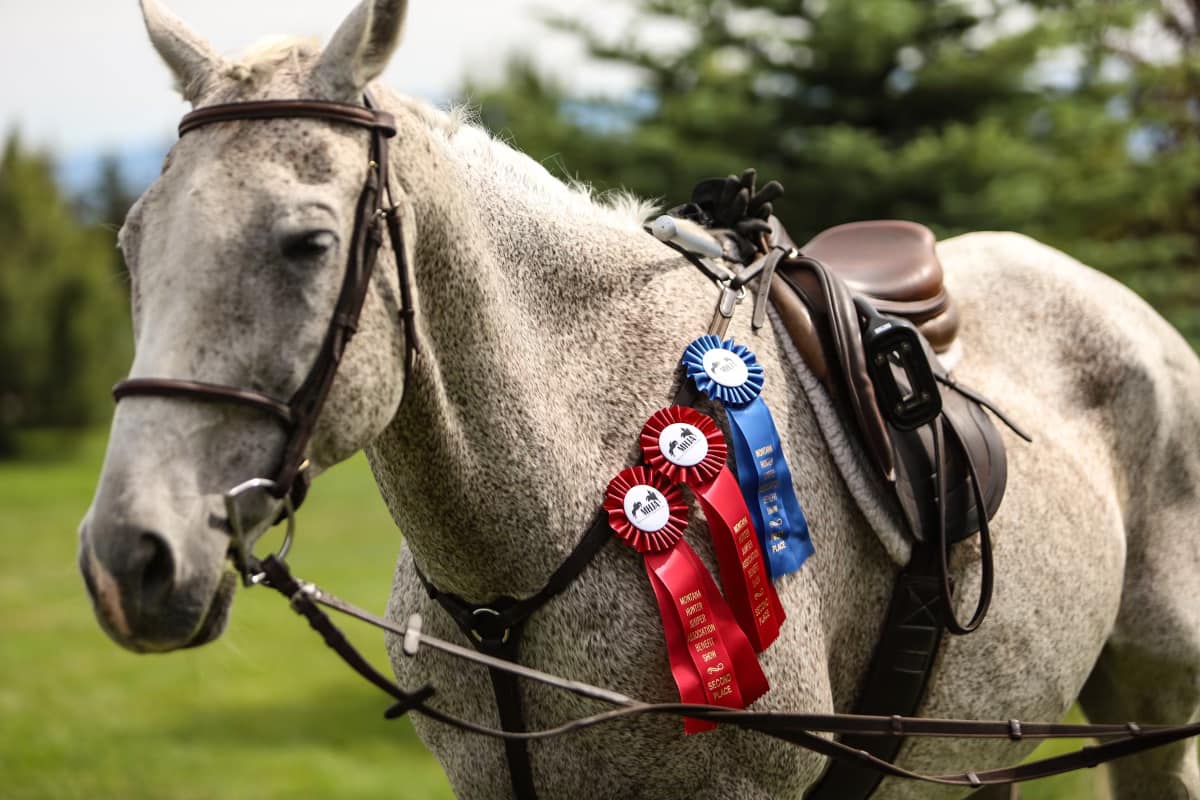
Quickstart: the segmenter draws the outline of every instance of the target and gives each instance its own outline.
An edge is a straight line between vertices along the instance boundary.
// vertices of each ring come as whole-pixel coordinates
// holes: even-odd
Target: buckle
[[[867,368],[881,413],[889,423],[900,430],[909,431],[931,422],[942,412],[942,400],[929,358],[919,332],[906,320],[883,317],[865,302],[856,298],[856,306],[867,317],[862,336],[867,362]]]

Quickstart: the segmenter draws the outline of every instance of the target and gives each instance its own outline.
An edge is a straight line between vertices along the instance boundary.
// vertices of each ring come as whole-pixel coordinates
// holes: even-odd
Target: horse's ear
[[[321,89],[333,99],[349,102],[357,101],[366,86],[382,73],[399,42],[408,5],[408,0],[363,0],[340,26],[321,56],[314,75]]]
[[[205,40],[189,28],[179,19],[160,5],[156,0],[140,0],[144,21],[152,44],[175,75],[179,91],[187,101],[196,103],[208,78],[223,61],[218,52]]]

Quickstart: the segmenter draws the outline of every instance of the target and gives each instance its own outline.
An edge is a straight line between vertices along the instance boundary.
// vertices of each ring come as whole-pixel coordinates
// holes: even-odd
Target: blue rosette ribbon
[[[699,390],[724,407],[729,423],[738,483],[749,510],[772,577],[776,579],[797,570],[814,551],[805,517],[794,490],[791,474],[773,418],[761,394],[764,381],[763,369],[752,352],[746,347],[713,335],[703,335],[687,346],[682,360],[687,374]]]

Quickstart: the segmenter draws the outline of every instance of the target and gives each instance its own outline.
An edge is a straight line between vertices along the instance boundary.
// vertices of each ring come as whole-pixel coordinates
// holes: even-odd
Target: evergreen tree
[[[12,454],[16,444],[15,431],[22,427],[82,425],[104,418],[110,409],[108,389],[127,367],[130,348],[125,295],[111,267],[112,232],[81,224],[54,182],[52,165],[47,157],[26,151],[15,134],[6,141],[0,161],[0,278],[0,455]]]
[[[1200,154],[1196,6],[1193,0],[1165,0],[1164,6],[1137,0],[808,0],[633,0],[636,15],[626,34],[614,42],[561,18],[551,23],[580,37],[593,57],[635,67],[645,88],[629,99],[578,98],[522,61],[512,65],[502,86],[468,86],[487,126],[510,134],[517,145],[539,159],[554,156],[567,172],[606,186],[623,186],[672,203],[684,201],[697,180],[756,166],[762,178],[778,178],[788,190],[776,210],[799,241],[825,227],[854,219],[897,217],[925,221],[942,237],[979,229],[1012,229],[1035,236],[1127,281],[1158,305],[1198,341]],[[638,32],[664,21],[687,28],[687,45],[668,51],[649,46]]]

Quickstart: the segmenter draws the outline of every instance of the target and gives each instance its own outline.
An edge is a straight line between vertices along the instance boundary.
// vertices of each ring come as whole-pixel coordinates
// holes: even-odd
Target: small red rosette
[[[687,525],[688,507],[679,488],[662,474],[644,467],[633,467],[623,471],[610,481],[604,503],[610,526],[618,537],[642,554],[666,551],[682,539]]]
[[[645,568],[659,606],[672,674],[684,703],[708,704],[742,709],[765,693],[769,688],[752,646],[735,619],[707,569],[683,537],[687,525],[688,507],[681,490],[659,471],[639,466],[624,470],[610,482],[603,504],[615,535],[643,555]],[[712,723],[685,717],[685,733],[696,733],[716,726]]]
[[[724,437],[712,419],[689,407],[675,406],[657,411],[644,426],[639,439],[647,464],[673,481],[685,484],[695,493],[707,518],[724,592],[735,618],[758,653],[764,651],[778,636],[785,614],[767,570],[757,535],[736,478],[726,467],[727,449]]]

